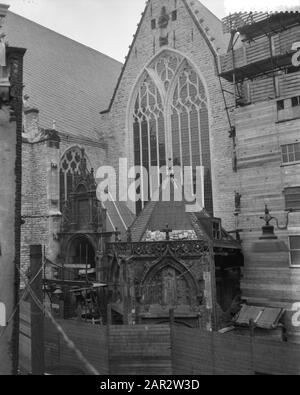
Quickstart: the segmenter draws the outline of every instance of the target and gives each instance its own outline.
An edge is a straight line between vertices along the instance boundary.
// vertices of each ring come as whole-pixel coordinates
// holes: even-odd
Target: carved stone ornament
[[[163,6],[161,11],[161,15],[158,22],[158,25],[160,29],[160,46],[168,45],[168,27],[170,18],[169,14],[168,14],[165,6]]]

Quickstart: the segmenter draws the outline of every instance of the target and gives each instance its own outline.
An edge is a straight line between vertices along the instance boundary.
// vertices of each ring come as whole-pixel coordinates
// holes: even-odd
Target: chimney
[[[24,109],[23,134],[23,138],[27,139],[30,142],[34,142],[39,135],[40,135],[39,122],[39,110],[36,108],[27,108],[29,107],[25,108]]]

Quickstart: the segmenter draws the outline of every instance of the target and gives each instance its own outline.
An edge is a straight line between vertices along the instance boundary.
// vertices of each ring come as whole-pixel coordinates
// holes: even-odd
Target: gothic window
[[[151,166],[192,166],[194,174],[200,164],[210,170],[211,166],[209,135],[209,121],[206,92],[203,84],[196,70],[185,58],[178,54],[170,51],[165,51],[146,68],[135,93],[133,115],[134,166],[144,166],[148,171]],[[207,208],[210,213],[212,210],[212,196],[210,175],[205,182]],[[138,215],[144,206],[143,193],[142,198],[136,207]]]
[[[87,161],[87,166],[89,169],[89,162],[85,154],[84,150],[78,147],[73,147],[64,154],[61,160],[60,167],[60,201],[62,208],[67,200],[69,195],[72,191],[73,187],[74,176],[80,174],[80,168],[83,158]]]
[[[165,121],[162,100],[157,87],[151,79],[146,73],[144,79],[140,86],[137,96],[134,109],[134,121],[133,125],[134,141],[135,166],[143,166],[148,172],[151,166],[156,166],[160,167],[165,165]],[[141,206],[137,206],[138,210],[142,208]],[[143,191],[138,191],[144,196]]]
[[[205,92],[202,82],[193,68],[185,61],[184,66],[178,76],[171,107],[171,123],[173,146],[173,156],[175,160],[183,166],[192,166],[194,168],[203,164],[202,155],[202,140],[204,137],[201,133],[207,125],[208,120],[207,113],[207,108]]]

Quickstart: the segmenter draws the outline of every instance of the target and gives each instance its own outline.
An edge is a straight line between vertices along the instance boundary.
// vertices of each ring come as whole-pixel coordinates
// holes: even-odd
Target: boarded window
[[[295,143],[293,144],[284,145],[281,147],[282,151],[282,163],[285,164],[291,163],[300,162],[300,143]]]
[[[277,101],[277,111],[279,111],[284,110],[285,106],[284,100],[279,100],[281,101]]]
[[[293,187],[291,188],[286,188],[284,192],[285,196],[286,204],[286,209],[291,210],[300,210],[300,187]]]
[[[292,97],[292,107],[295,107],[300,106],[300,96],[295,96],[297,97]]]
[[[294,266],[300,266],[300,236],[291,236],[289,237],[290,247],[290,257],[291,265]]]

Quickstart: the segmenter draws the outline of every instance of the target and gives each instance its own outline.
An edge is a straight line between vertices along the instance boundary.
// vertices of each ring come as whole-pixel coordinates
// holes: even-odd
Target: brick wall
[[[60,136],[60,143],[58,148],[54,146],[49,146],[48,139],[43,141],[31,144],[23,141],[23,174],[22,207],[22,215],[25,222],[22,228],[22,266],[25,273],[29,265],[29,244],[40,244],[45,247],[46,256],[51,260],[55,261],[60,251],[60,247],[55,235],[60,231],[59,192],[59,172],[60,160],[66,151],[73,147],[77,147],[84,148],[90,164],[95,170],[101,165],[109,163],[108,151],[105,145],[100,142],[64,134]]]
[[[0,301],[6,305],[7,313],[7,319],[10,318],[18,299],[18,280],[19,276],[18,269],[20,261],[20,231],[21,189],[21,143],[22,121],[22,88],[23,66],[23,57],[25,50],[14,48],[7,48],[7,63],[10,69],[11,95],[9,106],[3,105],[0,110],[0,160],[1,166],[0,181],[1,185],[0,192]],[[17,364],[18,343],[16,338],[18,331],[18,314],[15,314],[4,332],[1,332],[0,345],[0,374],[9,374],[16,372]]]

